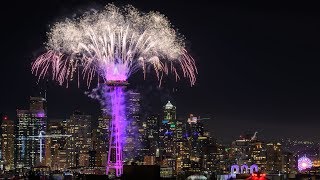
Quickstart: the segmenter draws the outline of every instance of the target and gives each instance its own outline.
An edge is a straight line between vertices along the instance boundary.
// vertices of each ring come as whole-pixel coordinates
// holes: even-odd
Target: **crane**
[[[251,140],[256,140],[257,138],[257,132],[258,134],[257,130],[251,138]]]
[[[206,118],[202,118],[198,117],[200,118],[196,120],[210,120],[212,118],[204,117]]]

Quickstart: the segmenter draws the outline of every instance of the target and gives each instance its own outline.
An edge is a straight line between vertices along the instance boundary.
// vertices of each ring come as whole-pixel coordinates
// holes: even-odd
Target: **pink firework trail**
[[[32,73],[38,76],[39,80],[44,79],[47,75],[51,75],[52,80],[59,82],[59,84],[68,86],[68,82],[78,79],[78,86],[83,79],[89,88],[93,80],[96,76],[99,84],[100,79],[109,85],[112,84],[110,92],[112,108],[112,121],[114,142],[109,143],[116,147],[116,162],[111,162],[109,157],[107,167],[115,168],[117,177],[122,174],[122,145],[124,129],[121,125],[125,120],[124,104],[122,104],[123,84],[130,76],[141,69],[145,77],[148,72],[154,71],[160,83],[163,76],[172,73],[178,81],[182,77],[189,79],[191,86],[195,84],[197,71],[194,60],[187,52],[185,48],[184,39],[174,30],[166,17],[158,12],[143,13],[131,6],[120,8],[113,5],[107,5],[102,11],[88,12],[79,18],[65,20],[54,24],[48,33],[48,41],[46,44],[47,51],[36,59],[32,65]]]

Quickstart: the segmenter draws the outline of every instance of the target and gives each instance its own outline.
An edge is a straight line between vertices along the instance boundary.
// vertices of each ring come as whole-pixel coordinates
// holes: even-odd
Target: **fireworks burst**
[[[310,169],[312,166],[312,161],[308,158],[305,156],[304,156],[298,159],[298,170],[301,171],[308,169]]]
[[[97,12],[88,12],[79,18],[65,20],[54,24],[48,33],[47,52],[38,57],[32,65],[32,72],[41,79],[52,72],[52,79],[58,81],[60,85],[66,84],[76,78],[78,79],[78,86],[81,78],[85,79],[88,88],[94,78],[101,79],[105,82],[112,80],[119,80],[123,81],[141,69],[145,77],[147,72],[151,69],[154,70],[160,83],[163,75],[168,75],[171,71],[177,80],[183,77],[190,79],[191,86],[195,84],[197,71],[194,60],[187,52],[185,48],[184,39],[175,32],[167,18],[163,15],[157,12],[142,13],[130,5],[123,8],[119,8],[113,5],[107,5],[104,10]]]
[[[86,85],[89,87],[95,77],[97,77],[98,83],[103,82],[108,86],[102,91],[103,97],[101,101],[104,108],[110,108],[112,119],[110,125],[110,134],[108,156],[106,168],[106,174],[108,174],[110,169],[115,169],[116,176],[120,176],[123,172],[123,166],[122,151],[126,136],[125,131],[126,120],[124,96],[124,90],[128,78],[135,73],[142,70],[145,78],[150,69],[154,71],[160,83],[163,76],[172,72],[177,80],[183,77],[190,79],[191,86],[195,84],[197,71],[194,60],[185,50],[184,39],[176,33],[165,16],[157,12],[142,13],[130,5],[123,8],[119,8],[113,5],[107,5],[103,11],[88,12],[79,18],[65,20],[54,24],[48,33],[47,52],[38,57],[32,65],[32,72],[42,80],[47,75],[52,75],[52,79],[59,82],[60,85],[66,84],[76,78],[79,86],[80,79],[86,80]]]

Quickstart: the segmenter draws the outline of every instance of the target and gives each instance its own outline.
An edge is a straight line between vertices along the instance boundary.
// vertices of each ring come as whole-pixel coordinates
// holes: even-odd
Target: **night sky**
[[[205,1],[194,1],[194,3],[182,1],[117,1],[116,5],[122,5],[131,4],[143,11],[156,10],[166,15],[178,31],[186,37],[187,45],[191,55],[195,58],[199,73],[195,87],[190,87],[187,81],[180,82],[176,85],[177,91],[173,93],[169,85],[162,89],[156,89],[157,83],[145,82],[141,80],[141,74],[137,74],[139,80],[131,80],[132,88],[142,84],[141,91],[149,93],[148,100],[152,97],[161,104],[168,100],[172,100],[177,107],[179,117],[185,117],[190,113],[212,118],[207,121],[208,127],[219,140],[230,140],[236,138],[242,133],[248,130],[259,132],[260,137],[268,139],[272,138],[293,137],[317,140],[320,134],[320,79],[320,13],[316,4],[260,4],[233,2],[224,3]],[[15,119],[15,112],[16,108],[27,109],[29,96],[38,94],[40,89],[47,88],[48,106],[48,118],[66,118],[77,108],[87,113],[98,115],[100,104],[84,95],[85,88],[78,89],[76,85],[67,89],[52,82],[36,84],[36,79],[31,73],[31,63],[44,49],[45,35],[51,23],[91,8],[101,8],[109,1],[59,0],[38,2],[34,1],[12,1],[8,4],[2,4],[1,13],[1,78],[2,85],[0,89],[1,98],[0,105],[0,112],[8,114],[11,119]]]

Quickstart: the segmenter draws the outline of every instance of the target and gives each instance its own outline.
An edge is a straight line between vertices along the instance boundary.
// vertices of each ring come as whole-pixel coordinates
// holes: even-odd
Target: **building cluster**
[[[259,171],[265,172],[269,174],[276,174],[283,173],[287,174],[296,172],[296,158],[293,153],[283,150],[281,143],[277,142],[270,142],[266,143],[258,140],[255,132],[254,136],[242,136],[240,139],[233,141],[230,147],[227,152],[228,156],[227,158],[231,163],[239,165],[252,165],[257,164]]]
[[[257,137],[257,133],[242,136],[228,145],[219,144],[205,127],[208,118],[201,118],[191,114],[185,119],[177,118],[176,107],[169,101],[164,105],[161,113],[145,116],[140,109],[140,93],[129,92],[127,99],[127,114],[126,137],[123,150],[125,164],[148,165],[160,165],[160,177],[188,176],[194,174],[229,174],[233,165],[240,166],[244,165],[249,166],[257,165],[260,171],[272,174],[283,173],[295,173],[297,169],[296,155],[285,150],[279,142],[262,142]],[[1,140],[0,167],[3,172],[10,171],[24,173],[31,170],[52,171],[75,171],[88,174],[104,174],[109,146],[109,123],[112,117],[107,114],[97,118],[97,123],[92,116],[76,111],[66,120],[48,120],[46,104],[46,99],[41,97],[30,97],[30,106],[28,110],[17,110],[17,118],[13,121],[6,116],[2,117],[1,130]],[[320,164],[318,159],[316,163]]]

